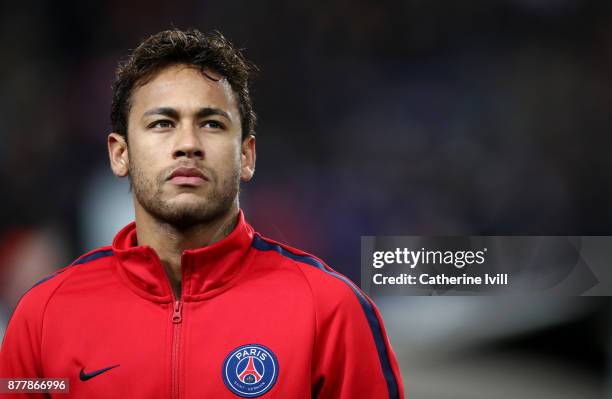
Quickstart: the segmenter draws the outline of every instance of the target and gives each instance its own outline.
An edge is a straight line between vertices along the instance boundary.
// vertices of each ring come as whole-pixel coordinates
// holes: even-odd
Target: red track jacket
[[[228,237],[210,246],[184,252],[182,256],[182,298],[175,298],[158,255],[149,247],[137,246],[135,224],[130,224],[118,233],[112,245],[87,253],[69,266],[42,280],[23,296],[9,323],[0,352],[0,377],[43,377],[70,378],[70,394],[49,394],[59,398],[207,398],[216,399],[248,397],[291,399],[404,399],[400,373],[377,308],[353,283],[311,255],[260,236],[245,221],[241,211],[237,226]]]

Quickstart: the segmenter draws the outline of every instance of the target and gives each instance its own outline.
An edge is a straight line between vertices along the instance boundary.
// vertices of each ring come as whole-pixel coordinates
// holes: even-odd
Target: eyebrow
[[[169,107],[158,107],[146,111],[143,115],[143,117],[153,115],[163,115],[175,119],[179,119],[179,113],[176,109]],[[195,116],[198,118],[204,118],[209,116],[216,115],[224,117],[229,120],[231,119],[228,113],[218,108],[210,107],[205,107],[200,109],[199,109]]]

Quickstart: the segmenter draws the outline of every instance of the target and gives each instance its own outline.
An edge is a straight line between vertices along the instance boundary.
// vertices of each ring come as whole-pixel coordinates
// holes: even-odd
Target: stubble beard
[[[169,201],[163,199],[163,187],[167,182],[167,171],[162,172],[154,179],[148,179],[132,161],[129,167],[129,179],[136,199],[145,211],[161,223],[170,225],[181,230],[188,229],[197,225],[207,224],[225,215],[237,199],[239,192],[240,177],[238,168],[233,168],[232,175],[219,181],[219,175],[211,169],[206,169],[207,176],[210,180],[206,184],[211,184],[212,188],[205,196],[194,202],[174,204]]]

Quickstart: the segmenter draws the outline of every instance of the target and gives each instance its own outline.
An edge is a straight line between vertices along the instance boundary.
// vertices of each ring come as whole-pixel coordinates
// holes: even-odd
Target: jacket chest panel
[[[265,391],[266,398],[276,397],[281,398],[310,398],[310,375],[314,337],[314,315],[309,302],[295,293],[279,297],[278,292],[261,293],[256,297],[249,290],[200,302],[186,302],[183,306],[182,359],[180,364],[184,397],[191,398],[205,397],[238,398],[237,392],[248,393],[248,389]],[[227,385],[236,385],[235,392]],[[266,392],[266,383],[271,384]]]
[[[170,345],[168,333],[168,326],[170,318],[170,304],[161,305],[144,301],[116,301],[110,300],[103,306],[99,306],[96,300],[89,301],[81,300],[79,306],[63,303],[56,303],[48,310],[49,322],[43,333],[42,363],[45,375],[70,379],[70,392],[77,397],[159,397],[159,391],[169,385],[169,363]]]

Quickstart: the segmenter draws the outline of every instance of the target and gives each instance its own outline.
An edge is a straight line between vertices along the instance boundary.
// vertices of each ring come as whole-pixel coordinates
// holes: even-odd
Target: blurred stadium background
[[[612,135],[612,1],[538,0],[273,1],[125,1],[85,2],[26,0],[0,2],[0,138],[0,177],[3,189],[0,199],[0,291],[3,326],[21,294],[36,281],[90,248],[108,243],[116,231],[133,217],[127,183],[112,178],[105,149],[112,79],[117,61],[147,35],[171,27],[221,30],[262,69],[253,87],[259,117],[258,168],[255,180],[243,188],[242,203],[252,224],[267,235],[320,255],[334,268],[358,281],[360,235],[422,234],[441,235],[529,234],[612,235]],[[539,298],[414,297],[378,299],[401,366],[409,399],[610,398],[610,300],[606,298]]]

